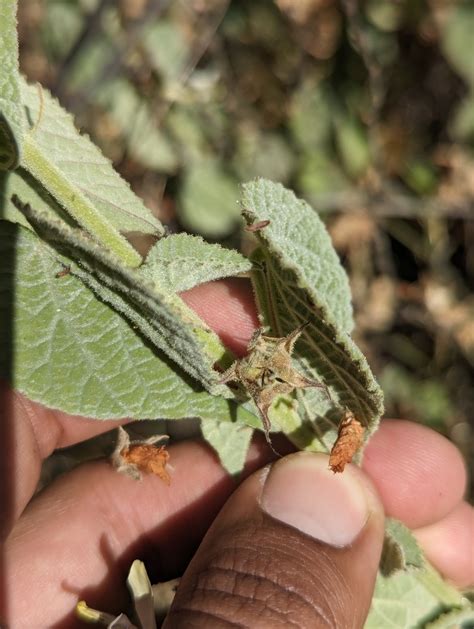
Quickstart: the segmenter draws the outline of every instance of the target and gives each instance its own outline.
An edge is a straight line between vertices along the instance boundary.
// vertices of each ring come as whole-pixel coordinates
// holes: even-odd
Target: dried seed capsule
[[[347,410],[344,415],[339,426],[338,435],[330,454],[329,465],[330,469],[334,472],[342,472],[346,464],[351,462],[354,455],[361,446],[363,442],[364,429],[360,422],[355,417],[351,410]]]

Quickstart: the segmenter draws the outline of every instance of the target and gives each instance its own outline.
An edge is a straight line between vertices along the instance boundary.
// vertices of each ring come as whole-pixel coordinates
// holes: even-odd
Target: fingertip
[[[284,627],[291,625],[305,627],[348,626],[362,626],[370,604],[383,542],[383,510],[365,475],[355,467],[349,465],[343,475],[334,475],[328,468],[328,456],[301,452],[278,460],[272,467],[261,470],[242,483],[227,502],[207,533],[200,547],[182,578],[164,627],[200,626],[200,619],[206,619],[207,626],[234,626],[237,619],[242,626]]]
[[[364,454],[363,469],[370,475],[382,498],[387,515],[398,518],[412,529],[430,525],[444,517],[462,500],[466,487],[467,477],[465,465],[461,455],[457,448],[443,436],[424,426],[403,420],[384,420],[379,430],[370,441]]]
[[[447,579],[453,582],[457,587],[466,588],[474,585],[474,508],[463,500],[453,511],[440,521],[435,524],[415,530],[414,534],[423,548],[429,560],[441,573]]]
[[[259,325],[258,318],[250,281],[245,278],[229,278],[229,279],[210,282],[181,293],[182,298],[216,333],[221,339],[223,343],[238,355],[245,353],[249,341],[254,331]]]

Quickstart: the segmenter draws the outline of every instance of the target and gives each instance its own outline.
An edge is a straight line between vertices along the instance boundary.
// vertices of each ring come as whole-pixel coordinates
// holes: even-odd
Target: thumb
[[[230,498],[209,530],[182,579],[164,626],[170,628],[272,627],[353,628],[363,627],[369,608],[383,541],[384,516],[381,504],[369,480],[359,468],[349,464],[343,474],[336,475],[329,471],[327,455],[300,452],[286,457],[249,477]]]

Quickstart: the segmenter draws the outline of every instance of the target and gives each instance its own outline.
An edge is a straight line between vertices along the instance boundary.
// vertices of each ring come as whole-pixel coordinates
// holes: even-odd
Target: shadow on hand
[[[136,559],[142,560],[146,566],[151,583],[166,581],[182,575],[209,527],[230,495],[245,478],[258,469],[276,458],[260,434],[254,437],[254,443],[258,449],[258,456],[245,466],[244,470],[238,478],[227,476],[218,481],[191,504],[163,520],[155,529],[144,534],[133,543],[117,558],[114,553],[107,534],[102,535],[97,550],[105,560],[108,570],[106,577],[100,583],[84,588],[77,588],[68,579],[62,582],[63,589],[76,595],[78,600],[85,600],[87,605],[96,609],[118,615],[121,611],[131,615],[130,598],[126,588],[126,579],[132,562]],[[51,626],[55,629],[73,629],[86,626],[74,617],[74,609],[60,621]],[[275,445],[283,455],[295,450],[281,434],[275,437]],[[193,472],[189,470],[189,482],[193,483]]]

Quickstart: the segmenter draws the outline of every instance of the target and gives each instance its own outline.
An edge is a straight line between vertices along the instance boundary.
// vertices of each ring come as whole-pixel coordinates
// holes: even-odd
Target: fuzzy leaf
[[[0,215],[3,219],[11,222],[18,223],[32,230],[32,227],[23,214],[15,205],[12,201],[12,197],[17,196],[23,203],[27,203],[54,218],[60,217],[68,224],[72,226],[76,224],[70,215],[62,209],[60,205],[45,191],[25,169],[19,167],[14,171],[0,172]]]
[[[464,605],[465,601],[460,594],[453,589],[449,597],[445,598],[439,596],[436,587],[432,587],[430,580],[431,575],[423,570],[410,569],[406,571],[399,571],[388,577],[378,574],[370,612],[363,629],[417,629],[424,629],[428,621],[436,617],[448,607],[460,607]]]
[[[147,279],[160,286],[163,290],[171,292],[181,292],[205,282],[250,271],[252,264],[237,251],[225,249],[217,244],[208,244],[201,237],[184,234],[178,234],[161,239],[151,248],[144,264],[140,270]]]
[[[422,552],[416,540],[408,528],[398,521],[387,517],[385,527],[385,536],[380,568],[383,575],[388,576],[399,570],[404,570],[410,567],[420,568],[424,566],[424,560]]]
[[[218,375],[213,368],[214,363],[225,357],[225,349],[216,336],[178,296],[165,292],[145,281],[136,270],[127,268],[120,264],[119,260],[104,250],[80,230],[71,228],[67,224],[29,206],[22,206],[22,210],[43,239],[54,246],[56,250],[64,256],[65,264],[73,265],[75,274],[103,300],[125,316],[155,347],[163,351],[184,370],[214,393],[231,396],[230,391],[222,385],[217,385]]]
[[[178,419],[191,416],[222,421],[248,422],[258,425],[258,420],[248,411],[221,397],[211,396],[183,373],[177,370],[162,353],[150,347],[125,319],[95,296],[73,273],[60,277],[55,277],[64,267],[59,254],[28,230],[1,220],[0,251],[4,263],[1,268],[0,283],[1,298],[0,323],[5,328],[6,306],[13,299],[14,322],[13,357],[14,371],[11,384],[31,398],[53,408],[59,408],[66,412],[100,419],[121,417]],[[7,340],[3,337],[0,355],[4,359]],[[12,273],[15,273],[15,293],[11,295]],[[1,363],[3,376],[6,367]]]
[[[37,87],[28,85],[22,79],[21,92],[24,103],[32,141],[44,160],[59,171],[76,190],[77,195],[83,195],[114,228],[121,232],[137,232],[155,234],[163,233],[163,228],[159,222],[135,195],[130,188],[129,184],[120,177],[109,162],[87,136],[79,134],[72,118],[46,90],[39,91]],[[42,183],[48,190],[47,182]]]
[[[11,201],[11,197],[15,194],[21,198],[25,203],[29,203],[45,211],[50,211],[50,205],[39,192],[40,189],[35,184],[31,177],[22,168],[18,168],[14,171],[8,171],[0,172],[0,217],[5,220],[20,224],[31,229],[31,227],[25,217]]]
[[[17,3],[12,0],[1,0],[0,5],[0,139],[0,170],[14,169],[19,164],[24,131],[23,117],[19,81],[18,58],[18,44],[16,22]]]
[[[259,233],[263,242],[270,251],[275,253],[281,266],[294,270],[311,299],[318,301],[344,331],[350,332],[353,327],[351,296],[348,278],[333,247],[329,234],[315,211],[304,201],[297,198],[294,193],[280,185],[264,179],[260,179],[244,184],[242,198],[243,212],[248,224],[262,220],[270,220],[270,224]]]
[[[427,622],[449,609],[464,607],[468,603],[457,590],[443,580],[439,574],[427,563],[412,533],[398,521],[391,519],[386,519],[385,538],[380,569],[377,579],[370,612],[364,629],[379,629],[380,627],[398,629],[423,629]]]
[[[353,412],[358,420],[372,433],[383,411],[383,397],[364,356],[349,336],[352,325],[352,316],[348,281],[337,257],[323,223],[308,205],[282,186],[266,180],[257,180],[243,186],[243,215],[248,224],[269,220],[269,225],[257,233],[262,246],[254,256],[255,266],[253,281],[260,309],[274,336],[285,336],[303,324],[307,324],[295,347],[295,360],[301,370],[310,378],[321,381],[328,386],[332,399],[330,403],[318,392],[307,390],[303,393],[314,419],[317,415],[330,417],[330,409],[345,407]],[[319,422],[319,428],[327,427],[327,422]]]
[[[424,629],[472,629],[474,626],[474,605],[472,604],[459,609],[454,609],[448,612],[443,613],[434,620],[426,625]]]
[[[461,2],[452,7],[448,13],[447,18],[443,23],[443,27],[441,31],[441,45],[447,59],[458,73],[468,84],[472,88],[474,85],[474,61],[471,54],[465,54],[472,44],[472,34],[474,26],[474,8],[470,2]]]
[[[408,572],[401,571],[390,577],[378,576],[370,612],[363,629],[414,629],[423,627],[423,620],[430,618],[434,610],[442,611],[436,597],[428,591]]]
[[[233,422],[218,422],[214,420],[206,419],[202,419],[201,424],[202,434],[207,441],[216,451],[222,464],[230,474],[235,474],[240,473],[244,465],[248,449],[253,432],[252,428]]]

